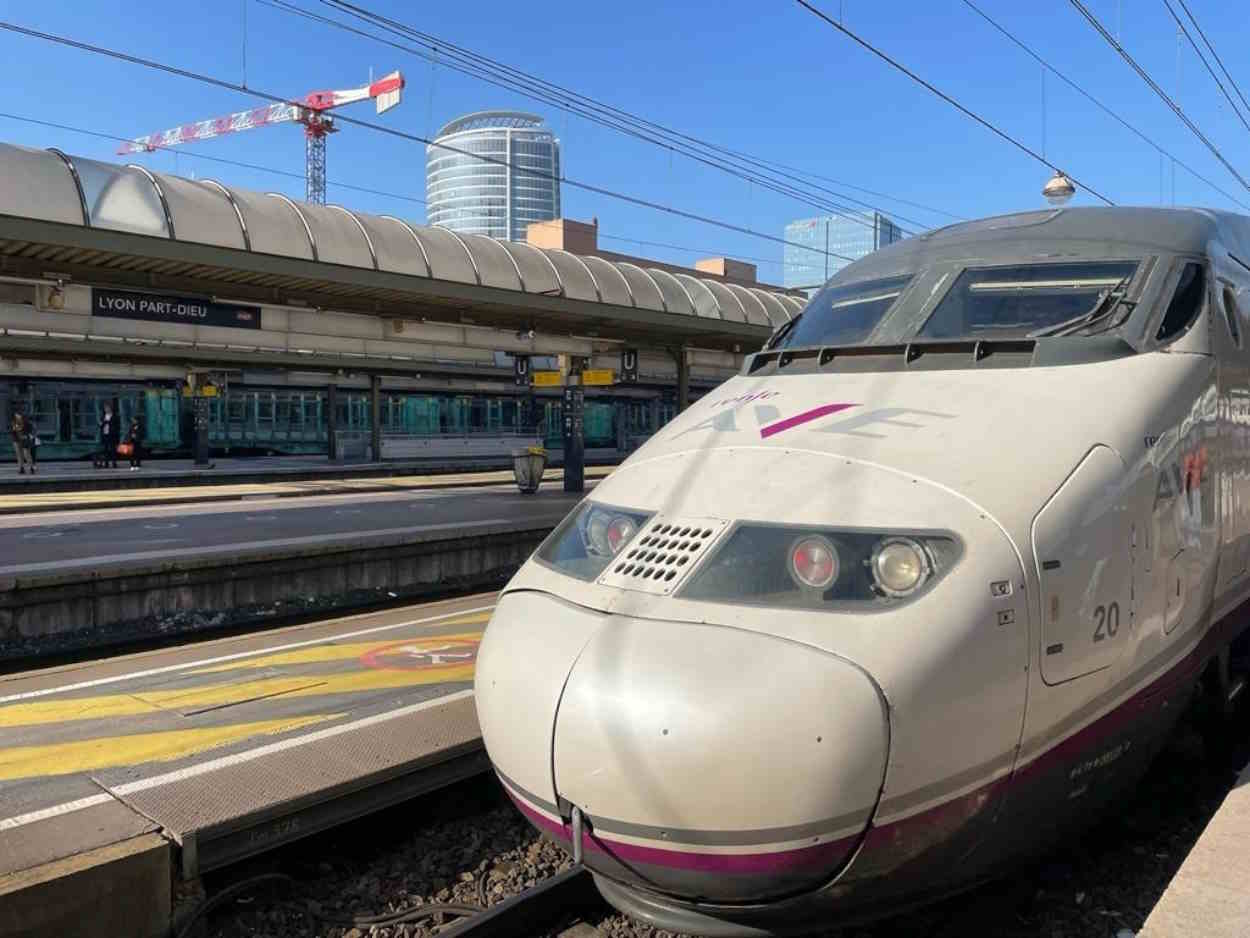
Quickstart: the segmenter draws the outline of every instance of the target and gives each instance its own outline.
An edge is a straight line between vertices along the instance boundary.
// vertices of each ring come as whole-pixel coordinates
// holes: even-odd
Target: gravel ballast
[[[212,912],[205,934],[221,938],[283,938],[314,935],[329,938],[385,938],[437,935],[454,917],[391,924],[343,924],[353,916],[405,912],[444,903],[466,907],[497,903],[572,865],[566,854],[536,833],[504,798],[494,778],[484,777],[450,791],[434,795],[284,848],[205,883],[210,895],[252,874],[279,871],[295,879],[286,886],[262,886]],[[1235,771],[1250,758],[1250,747],[1243,738],[1227,759],[1208,759],[1196,734],[1183,725],[1119,810],[1070,846],[1020,868],[1008,879],[904,915],[865,926],[830,930],[827,938],[955,938],[990,934],[1004,938],[1124,938],[1137,931],[1235,779]],[[669,938],[670,934],[616,914],[606,907],[588,922],[609,938]]]

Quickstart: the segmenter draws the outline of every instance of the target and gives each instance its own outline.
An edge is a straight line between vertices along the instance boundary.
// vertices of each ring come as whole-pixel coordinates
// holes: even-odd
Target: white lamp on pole
[[[1042,194],[1050,204],[1057,206],[1063,205],[1074,195],[1076,188],[1070,178],[1060,171],[1056,171],[1054,175],[1047,181],[1042,190]]]

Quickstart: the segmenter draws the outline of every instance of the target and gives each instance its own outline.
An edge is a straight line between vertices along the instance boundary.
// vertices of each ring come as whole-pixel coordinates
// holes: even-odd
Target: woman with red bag
[[[137,417],[132,420],[123,445],[128,448],[128,452],[123,454],[129,456],[130,462],[130,471],[136,471],[141,469],[141,448],[143,440],[143,435],[139,419]]]

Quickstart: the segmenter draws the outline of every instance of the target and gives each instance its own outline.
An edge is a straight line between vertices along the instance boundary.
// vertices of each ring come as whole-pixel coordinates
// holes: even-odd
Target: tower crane
[[[306,142],[306,200],[324,205],[326,197],[326,135],[337,131],[330,109],[372,98],[376,101],[376,112],[380,114],[399,104],[405,80],[399,71],[395,71],[358,89],[313,91],[299,101],[276,103],[182,126],[128,141],[117,150],[120,155],[145,152],[284,122],[298,122],[304,125]]]

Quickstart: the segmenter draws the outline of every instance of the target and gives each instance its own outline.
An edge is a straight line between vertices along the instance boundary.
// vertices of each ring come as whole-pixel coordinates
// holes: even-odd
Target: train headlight
[[[605,505],[586,500],[571,512],[542,544],[534,556],[540,561],[578,579],[593,580],[601,574],[613,557],[631,541],[651,514]]]
[[[798,539],[791,547],[789,557],[790,573],[802,589],[824,590],[830,587],[837,577],[839,570],[839,562],[836,548],[826,538],[816,535],[809,535]]]
[[[605,533],[605,539],[606,545],[611,555],[617,554],[633,537],[637,533],[639,526],[632,516],[621,514],[614,517],[607,525]]]
[[[877,588],[885,595],[895,597],[906,597],[922,587],[932,573],[932,566],[926,550],[919,542],[907,537],[891,537],[883,540],[875,547],[870,559],[870,568]]]
[[[692,573],[689,581],[676,594],[686,599],[825,609],[850,607],[861,609],[892,606],[921,595],[957,563],[962,550],[959,540],[946,533],[813,529],[740,523],[727,533]]]

